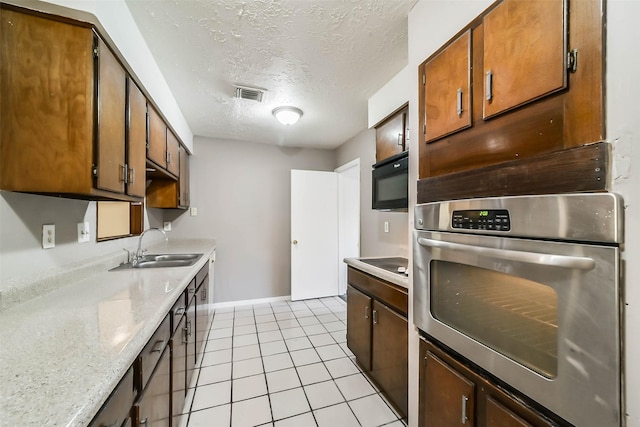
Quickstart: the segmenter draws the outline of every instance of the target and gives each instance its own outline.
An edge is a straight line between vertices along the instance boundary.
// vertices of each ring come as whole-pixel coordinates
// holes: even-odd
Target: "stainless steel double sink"
[[[204,254],[198,253],[194,254],[156,254],[144,255],[135,262],[130,262],[122,264],[109,271],[128,269],[161,268],[174,267],[186,267],[194,265],[202,256]]]

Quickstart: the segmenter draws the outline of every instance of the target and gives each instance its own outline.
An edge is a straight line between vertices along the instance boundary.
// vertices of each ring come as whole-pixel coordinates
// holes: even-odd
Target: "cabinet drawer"
[[[140,391],[144,390],[151,375],[170,338],[170,320],[168,314],[163,321],[142,351],[139,357],[139,373],[138,378],[140,387]]]
[[[408,296],[406,290],[402,290],[397,286],[360,271],[353,268],[349,267],[348,272],[348,283],[365,293],[379,300],[398,311],[406,316],[408,311]]]
[[[186,297],[184,292],[177,300],[170,312],[171,322],[171,334],[175,333],[177,327],[185,313],[186,309]]]
[[[125,420],[129,419],[130,413],[134,400],[134,379],[133,368],[130,368],[105,403],[93,420],[89,425],[91,427],[100,427],[121,426]]]

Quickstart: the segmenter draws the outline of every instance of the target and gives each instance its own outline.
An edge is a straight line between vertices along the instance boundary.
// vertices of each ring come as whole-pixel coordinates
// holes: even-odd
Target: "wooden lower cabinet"
[[[347,290],[347,346],[353,353],[364,370],[371,371],[371,321],[372,299],[352,286],[348,285]]]
[[[406,415],[408,404],[408,324],[407,319],[374,299],[373,304],[372,319],[373,323],[372,336],[371,376],[385,392],[388,398]]]
[[[194,375],[196,366],[196,332],[195,328],[196,318],[196,303],[194,294],[188,294],[189,302],[186,310],[185,327],[186,357],[186,381],[187,387],[190,385]]]
[[[406,294],[397,286],[356,270],[350,267],[348,276],[347,299],[347,345],[354,354],[359,365],[377,384],[391,402],[403,416],[407,416],[408,376],[408,324],[406,316],[407,303]],[[398,312],[397,305],[402,312]]]
[[[495,427],[545,427],[562,425],[547,418],[513,394],[505,390],[461,363],[442,349],[421,337],[420,342],[419,413],[418,426],[423,427],[456,427],[460,426]]]
[[[187,385],[186,376],[186,371],[187,367],[186,363],[187,353],[186,328],[186,317],[182,315],[171,340],[171,352],[172,350],[171,367],[172,376],[171,381],[172,405],[172,415],[173,425],[178,426],[181,418],[186,398]]]
[[[134,377],[133,368],[130,368],[106,402],[90,424],[89,427],[110,427],[115,426],[120,427],[126,422],[131,422],[130,413],[132,405],[134,401]]]
[[[171,406],[170,379],[171,375],[170,366],[170,350],[168,345],[163,352],[155,369],[147,385],[132,409],[133,419],[133,425],[137,427],[167,427],[171,426]]]

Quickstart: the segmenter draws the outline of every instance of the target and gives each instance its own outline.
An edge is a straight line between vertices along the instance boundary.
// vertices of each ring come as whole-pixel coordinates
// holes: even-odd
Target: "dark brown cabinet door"
[[[130,420],[130,415],[131,409],[134,399],[134,375],[133,368],[130,368],[113,392],[89,425],[89,427],[100,427],[121,426],[126,420]]]
[[[126,75],[124,69],[102,39],[98,37],[98,122],[97,161],[97,188],[120,193],[125,193],[125,119],[126,97]]]
[[[127,186],[127,193],[132,196],[145,197],[145,185],[146,175],[145,171],[146,157],[147,124],[146,111],[146,99],[144,95],[135,83],[130,78],[126,80],[128,85],[127,122],[127,163],[128,167]]]
[[[492,398],[487,397],[486,406],[486,417],[482,425],[493,427],[531,427],[532,425],[527,422]]]
[[[566,0],[527,1],[505,0],[484,18],[484,110],[483,115],[485,119],[562,89],[566,87],[567,76],[566,65],[566,40],[565,19]]]
[[[376,381],[403,416],[407,416],[408,388],[408,323],[406,319],[377,301],[373,301],[372,320],[373,325],[372,332],[372,364],[371,375]]]
[[[196,334],[196,361],[198,359],[204,350],[204,345],[207,338],[207,332],[209,328],[208,319],[209,319],[208,306],[208,282],[209,278],[207,274],[197,291],[195,299],[196,307],[196,324],[195,328]]]
[[[196,301],[193,293],[188,294],[189,303],[186,312],[185,338],[186,344],[186,375],[187,387],[189,386],[195,372],[196,356]],[[191,286],[187,289],[191,290]]]
[[[180,173],[180,157],[179,153],[180,145],[178,140],[176,136],[169,130],[167,130],[167,140],[166,144],[167,156],[167,160],[166,167],[169,172],[177,177]]]
[[[148,107],[148,139],[147,158],[148,158],[161,167],[166,168],[167,136],[167,128],[163,120],[156,110],[150,105]]]
[[[470,127],[472,123],[471,104],[471,30],[468,30],[435,57],[425,64],[425,78],[424,82],[426,127],[425,132],[425,140],[428,142],[460,130]]]
[[[0,12],[0,162],[0,188],[11,191],[89,193],[93,187],[92,167],[93,163],[94,97],[93,89],[94,69],[93,55],[94,41],[92,29],[64,23],[10,9],[9,5],[2,2]]]
[[[406,109],[397,113],[376,128],[376,163],[402,152],[405,150],[405,132],[407,117]]]
[[[180,416],[182,413],[186,397],[187,384],[186,379],[186,360],[187,356],[186,325],[186,317],[182,315],[171,340],[172,358],[171,362],[172,380],[172,417],[174,425],[179,425]]]
[[[133,407],[134,421],[134,426],[155,427],[167,427],[171,425],[170,412],[170,350],[168,345],[163,352],[150,380],[146,386],[139,400]]]
[[[422,358],[420,373],[420,413],[419,426],[424,427],[475,426],[474,410],[475,404],[475,384],[432,353],[422,347],[424,343],[420,341]]]
[[[363,293],[348,285],[347,290],[347,346],[352,351],[361,367],[367,371],[371,371],[371,329],[372,303],[372,299]]]
[[[190,202],[189,197],[189,187],[190,183],[189,178],[189,155],[184,148],[180,147],[179,153],[180,163],[179,182],[179,186],[178,207],[185,208],[189,207]]]

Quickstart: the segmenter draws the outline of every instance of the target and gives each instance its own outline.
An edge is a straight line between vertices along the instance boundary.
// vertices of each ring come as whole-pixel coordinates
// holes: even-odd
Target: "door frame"
[[[360,257],[360,245],[361,199],[360,201],[361,191],[360,158],[357,158],[333,170],[338,174],[338,254],[339,276],[339,294],[344,295],[347,291],[347,266],[344,262],[344,258],[351,257]],[[344,179],[346,173],[355,173],[358,178],[357,183],[357,189],[351,186],[347,186]],[[357,233],[344,233],[346,229],[357,230]]]

